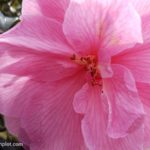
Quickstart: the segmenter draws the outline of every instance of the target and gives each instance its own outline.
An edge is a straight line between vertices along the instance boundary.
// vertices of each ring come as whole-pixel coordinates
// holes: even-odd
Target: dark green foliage
[[[0,0],[0,11],[6,16],[12,17],[16,17],[20,15],[21,10],[21,6],[22,0]]]
[[[21,6],[22,0],[0,0],[0,33],[1,33],[8,30],[9,29],[15,24],[17,23],[15,22],[18,22],[20,14],[21,14]]]

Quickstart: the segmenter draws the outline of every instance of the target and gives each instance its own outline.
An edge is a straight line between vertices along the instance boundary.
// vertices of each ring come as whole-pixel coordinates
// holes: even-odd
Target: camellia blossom
[[[0,36],[0,48],[1,52],[0,65],[0,112],[5,115],[6,123],[9,130],[18,137],[31,150],[144,150],[150,148],[150,129],[149,125],[150,119],[149,112],[150,114],[150,96],[149,92],[150,88],[150,13],[147,7],[150,5],[150,0],[141,1],[137,0],[123,1],[125,0],[81,0],[32,0],[28,1],[24,0],[21,21],[12,29]]]

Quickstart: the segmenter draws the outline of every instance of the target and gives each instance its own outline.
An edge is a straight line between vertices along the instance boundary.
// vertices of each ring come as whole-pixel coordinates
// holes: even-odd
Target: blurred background
[[[0,0],[0,33],[1,33],[8,30],[10,28],[14,25],[19,21],[19,17],[21,13],[21,6],[22,0]]]
[[[19,22],[19,17],[21,13],[21,8],[22,0],[0,0],[0,34],[8,30],[12,27],[18,22]],[[1,143],[3,144],[6,143],[17,143],[19,142],[17,138],[17,137],[13,136],[15,135],[10,134],[8,130],[6,129],[5,124],[4,118],[0,113],[0,150],[24,150],[23,147],[19,146],[18,147],[12,146],[2,146]]]

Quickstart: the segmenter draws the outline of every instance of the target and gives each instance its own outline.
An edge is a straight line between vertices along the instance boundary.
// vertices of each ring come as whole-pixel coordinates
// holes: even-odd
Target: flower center
[[[85,56],[81,56],[81,57],[74,54],[71,56],[71,60],[75,62],[75,63],[80,65],[84,67],[84,69],[87,71],[88,75],[87,73],[88,80],[90,80],[93,86],[96,85],[102,86],[102,80],[99,69],[98,70],[97,61],[98,63],[96,56],[92,55]]]

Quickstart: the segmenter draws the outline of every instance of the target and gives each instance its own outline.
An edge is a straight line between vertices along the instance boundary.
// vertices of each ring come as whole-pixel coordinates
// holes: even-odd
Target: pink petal
[[[149,17],[150,19],[150,14],[143,16],[142,19],[142,26],[143,32],[142,30],[144,41],[144,43],[150,43],[150,29],[149,31],[150,25],[150,21]]]
[[[129,69],[130,69],[136,81],[144,82],[145,83],[149,82],[150,84],[150,58],[149,60],[150,56],[150,44],[146,44],[144,45],[138,46],[133,49],[130,50],[125,52],[125,53],[119,55],[114,57],[112,60],[112,63],[119,64],[123,65]]]
[[[29,0],[23,0],[22,5],[22,15],[21,16],[22,18],[27,17],[30,15],[41,15],[42,14],[40,10],[40,6],[37,1],[38,0],[33,0],[27,1]]]
[[[48,53],[44,53],[40,52],[36,53],[32,49],[28,49],[23,47],[19,47],[5,44],[1,44],[0,50],[5,50],[2,55],[1,53],[0,66],[0,70],[1,74],[0,75],[0,109],[1,113],[3,113],[8,116],[13,112],[10,111],[15,99],[14,99],[20,92],[25,85],[28,80],[34,80],[34,81],[42,83],[59,80],[76,74],[78,71],[78,73],[82,73],[79,67],[78,69],[76,65],[72,64],[71,60],[69,58],[60,56],[61,55],[52,55]],[[19,107],[17,113],[17,115],[14,114],[15,117],[19,115],[21,107]],[[24,104],[22,101],[18,103],[18,106]]]
[[[75,96],[74,101],[74,108],[77,113],[80,113],[84,115],[84,117],[82,120],[82,131],[86,145],[87,145],[89,150],[128,150],[126,149],[133,150],[141,150],[143,145],[143,126],[132,133],[129,133],[126,137],[122,138],[114,139],[109,137],[106,132],[108,120],[108,108],[107,101],[104,95],[99,92],[101,92],[99,88],[100,87],[92,87],[87,84],[85,84]]]
[[[37,51],[48,52],[55,53],[59,53],[67,55],[69,54],[69,57],[73,52],[73,51],[69,46],[66,40],[62,31],[62,27],[60,23],[54,20],[39,16],[28,16],[27,18],[23,18],[23,19],[19,24],[9,31],[4,34],[0,37],[0,41],[1,43],[3,42],[14,45],[25,47],[33,49]],[[32,23],[31,21],[32,19]]]
[[[136,81],[148,83],[146,82],[150,82],[150,58],[150,29],[150,15],[143,17],[142,20],[143,35],[144,39],[144,44],[139,44],[134,47],[130,49],[128,49],[122,53],[113,57],[112,59],[112,63],[119,64],[126,66],[129,70],[130,69]]]
[[[141,22],[140,17],[134,8],[130,3],[127,3],[122,1],[118,1],[115,3],[108,1],[108,3],[97,0],[92,1],[94,0],[81,1],[73,0],[72,2],[71,0],[69,7],[66,12],[65,18],[63,26],[64,32],[68,40],[75,50],[81,53],[87,53],[91,52],[94,53],[101,45],[102,49],[110,49],[112,50],[113,47],[113,51],[111,51],[112,55],[116,54],[119,50],[116,51],[116,47],[119,46],[124,46],[120,48],[123,48],[128,47],[133,45],[138,42],[142,42],[141,26]],[[88,15],[88,20],[87,18]]]
[[[0,73],[1,71],[0,78],[0,92],[1,90],[0,109],[1,113],[7,114],[8,116],[11,115],[10,109],[12,106],[14,102],[12,99],[17,96],[25,85],[28,80],[33,80],[40,83],[48,83],[51,81],[58,81],[61,79],[68,78],[79,73],[81,73],[84,77],[84,72],[83,72],[75,65],[71,63],[71,60],[61,56],[57,55],[52,55],[45,53],[29,53],[25,51],[20,51],[20,47],[15,46],[3,45],[3,49],[7,48],[7,51],[1,56]],[[19,103],[18,105],[23,105]],[[14,89],[16,90],[14,93]],[[20,109],[18,109],[19,113]],[[9,61],[9,63],[6,62]]]
[[[114,55],[124,50],[129,47],[133,47],[136,43],[143,43],[142,31],[141,24],[141,19],[139,15],[132,5],[126,1],[118,1],[118,5],[115,3],[112,4],[109,11],[108,10],[108,15],[110,18],[108,23],[107,19],[108,21],[108,18],[106,18],[107,25],[103,30],[105,29],[104,40],[103,44],[102,45],[103,49],[108,49],[109,53],[112,55]]]
[[[136,85],[137,83],[137,88],[142,101],[144,105],[148,106],[149,108],[150,106],[150,98],[149,94],[150,96],[149,90],[150,92],[150,84],[148,83],[143,83],[137,82]]]
[[[7,115],[5,116],[15,117],[15,118],[21,115],[20,112],[22,109],[21,105],[22,106],[25,105],[26,101],[22,101],[22,99],[19,99],[21,100],[17,102],[17,101],[15,102],[15,99],[20,92],[21,92],[24,87],[26,83],[30,79],[27,77],[22,77],[18,78],[18,77],[14,75],[4,74],[1,73],[0,78],[0,113]],[[15,103],[17,105],[14,108]],[[13,109],[16,111],[11,111]]]
[[[150,125],[149,127],[150,123],[150,107],[145,105],[144,104],[144,109],[146,114],[145,118],[144,127],[144,149],[148,150],[149,148],[150,150]]]
[[[46,53],[41,53],[43,52],[38,53],[34,53],[34,50],[25,48],[22,47],[22,48],[5,44],[4,46],[4,43],[2,49],[6,50],[2,56],[1,55],[0,64],[0,68],[1,66],[0,72],[14,75],[19,76],[27,76],[39,82],[43,82],[47,81],[47,82],[61,79],[72,75],[81,70],[79,69],[81,68],[77,68],[77,65],[72,63],[69,57],[67,57],[59,55],[53,55],[48,52]]]
[[[149,8],[150,4],[150,1],[148,0],[140,1],[142,0],[130,0],[135,8],[137,9],[138,13],[142,16],[148,14],[150,11],[150,6]]]
[[[33,142],[37,142],[35,144],[31,145],[31,150],[33,146],[34,147],[40,147],[36,149],[51,149],[60,150],[63,146],[63,149],[68,150],[85,149],[80,127],[81,121],[82,116],[77,114],[73,111],[72,104],[73,97],[77,89],[81,86],[79,83],[83,84],[83,77],[81,76],[76,76],[78,77],[67,78],[67,80],[63,80],[50,85],[37,86],[37,84],[35,85],[36,89],[32,94],[35,98],[30,98],[29,96],[29,99],[31,99],[29,104],[26,108],[27,110],[23,116],[22,121],[23,125]],[[31,109],[31,103],[32,104],[32,108],[34,109]],[[69,93],[66,91],[70,91]]]
[[[98,36],[96,36],[97,32],[97,23],[101,22],[102,12],[102,6],[99,4],[100,2],[94,0],[94,1],[87,0],[82,3],[79,3],[79,1],[73,0],[70,3],[69,7],[66,12],[63,26],[64,32],[68,40],[72,45],[75,49],[75,50],[80,52],[81,53],[87,53],[90,51],[95,51],[96,46],[97,48]],[[87,17],[88,15],[88,19]]]
[[[108,132],[109,136],[113,137],[114,138],[123,137],[127,135],[128,133],[132,132],[138,128],[141,124],[143,121],[143,117],[144,113],[143,109],[142,104],[138,95],[138,91],[137,91],[134,79],[130,71],[126,68],[120,65],[112,65],[112,67],[114,74],[112,78],[104,79],[104,92],[106,95],[108,100],[109,106],[109,113]]]
[[[15,116],[20,118],[20,124],[21,128],[25,129],[25,131],[30,140],[30,149],[35,150],[35,149],[39,150],[44,149],[46,150],[51,149],[59,150],[63,148],[63,149],[67,150],[86,149],[83,140],[81,132],[81,127],[80,127],[82,116],[75,113],[72,106],[73,97],[76,92],[82,85],[84,81],[83,76],[79,74],[73,77],[69,77],[65,79],[54,82],[46,83],[36,82],[32,80],[28,81],[20,90],[14,87],[19,87],[19,85],[13,85],[13,90],[20,91],[16,96],[13,92],[7,93],[7,100],[5,97],[5,103],[7,107],[7,112],[9,109],[9,115]],[[9,90],[5,89],[5,93]],[[6,114],[6,111],[3,113]],[[7,114],[8,116],[8,111]]]
[[[144,123],[145,127],[144,132],[145,130],[144,134],[145,132],[144,141],[144,149],[149,149],[150,147],[150,139],[149,141],[150,137],[150,84],[141,83],[137,83],[137,87],[139,92],[139,94],[144,105],[145,115],[146,113],[145,117],[145,121]]]
[[[47,1],[43,0],[37,0],[41,9],[42,13],[46,16],[54,19],[58,21],[63,22],[64,18],[65,12],[70,2],[70,0],[56,0],[58,1],[54,0],[45,0]]]
[[[106,130],[103,131],[104,127],[103,125],[105,121],[105,119],[102,112],[103,108],[102,107],[103,99],[105,99],[101,97],[100,94],[101,91],[97,88],[91,87],[87,84],[86,83],[75,96],[74,101],[74,108],[77,113],[85,114],[84,115],[84,117],[82,121],[82,131],[84,138],[86,144],[90,150],[95,150],[99,149],[100,150],[101,145],[103,136],[106,136],[102,133]]]
[[[144,104],[144,109],[146,114],[144,126],[144,149],[149,149],[150,147],[150,139],[149,141],[150,137],[150,125],[149,127],[150,123],[150,107],[145,105]]]
[[[105,139],[104,141],[104,144],[101,150],[142,150],[143,148],[143,136],[144,132],[143,127],[142,125],[141,127],[132,133],[128,134],[126,137],[122,138],[114,139],[109,137],[108,140],[107,144]],[[99,150],[98,148],[97,150]]]
[[[27,0],[23,0],[22,5],[22,13],[21,18],[24,18],[29,16],[30,15],[43,15],[50,18],[54,19],[60,22],[63,22],[64,18],[65,12],[69,4],[70,0],[56,0],[58,1],[52,0],[46,0],[48,1],[42,0],[33,0],[29,1]],[[30,12],[29,10],[30,7]]]

